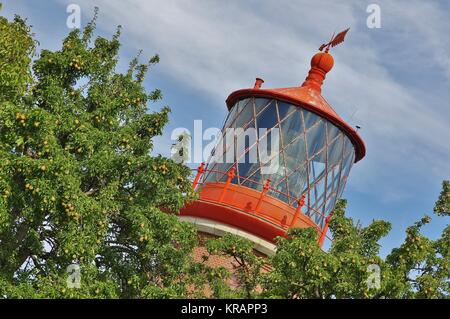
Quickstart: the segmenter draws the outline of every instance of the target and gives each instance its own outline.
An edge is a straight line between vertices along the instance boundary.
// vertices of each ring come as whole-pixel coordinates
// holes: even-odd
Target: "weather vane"
[[[350,29],[351,28],[347,28],[347,29],[339,33],[335,36],[334,33],[329,43],[323,44],[319,47],[319,51],[322,51],[324,48],[326,53],[328,53],[330,47],[334,47],[343,42],[347,33]]]

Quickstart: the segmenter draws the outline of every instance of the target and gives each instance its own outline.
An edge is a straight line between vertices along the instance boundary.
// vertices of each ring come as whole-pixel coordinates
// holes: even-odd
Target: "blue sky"
[[[255,1],[228,1],[70,0],[3,0],[2,14],[11,18],[15,13],[27,17],[42,48],[59,49],[64,36],[68,33],[66,6],[72,3],[80,5],[83,26],[91,19],[94,5],[100,7],[97,34],[110,37],[118,24],[123,26],[120,71],[140,49],[144,50],[142,57],[159,53],[162,62],[152,70],[145,83],[149,90],[156,87],[163,91],[164,103],[150,106],[155,110],[166,104],[172,108],[171,120],[163,136],[155,139],[155,152],[169,155],[170,133],[176,126],[192,129],[194,120],[202,118],[204,127],[220,127],[226,114],[224,99],[234,90],[253,86],[255,77],[263,77],[265,88],[294,86],[302,83],[307,74],[310,59],[320,44],[328,40],[333,32],[351,28],[344,44],[333,50],[335,65],[325,81],[322,94],[339,114],[351,125],[361,125],[360,133],[367,145],[367,156],[353,167],[343,197],[349,199],[347,214],[365,225],[374,219],[389,220],[393,225],[391,233],[382,241],[384,254],[402,242],[405,228],[425,214],[430,214],[441,187],[442,179],[450,179],[450,42],[449,1],[376,1],[381,9],[381,29],[371,29],[366,26],[367,6],[374,1]],[[450,218],[436,218],[424,229],[427,236],[437,237]]]

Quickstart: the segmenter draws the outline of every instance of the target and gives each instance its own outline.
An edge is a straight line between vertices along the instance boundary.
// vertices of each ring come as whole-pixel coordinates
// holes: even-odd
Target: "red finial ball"
[[[330,71],[332,68],[334,64],[334,60],[331,54],[324,52],[319,52],[312,57],[311,62],[311,67],[313,67],[318,68],[322,70],[326,73]]]

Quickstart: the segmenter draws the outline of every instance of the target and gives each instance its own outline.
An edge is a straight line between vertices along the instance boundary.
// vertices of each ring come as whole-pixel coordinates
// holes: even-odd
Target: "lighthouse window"
[[[334,125],[328,122],[327,125],[327,131],[328,143],[330,144],[337,136],[342,135],[339,129]]]
[[[248,99],[244,99],[238,102],[237,107],[237,112],[240,113],[244,107],[247,107],[247,104],[252,104],[252,100],[254,99],[249,98]]]
[[[243,108],[241,112],[238,114],[235,127],[238,128],[243,128],[253,117],[254,116],[253,103],[247,103]]]
[[[272,103],[264,110],[257,116],[257,124],[258,130],[263,129],[269,129],[275,126],[278,122],[277,112],[274,103]]]
[[[328,164],[330,167],[333,166],[340,161],[341,161],[342,157],[343,149],[343,138],[344,137],[340,136],[329,146],[328,147]]]
[[[286,194],[288,194],[288,190],[287,186],[286,179],[284,179],[275,186],[275,190],[271,190],[268,192],[269,196],[272,196],[281,200],[288,203],[289,202],[289,198],[288,197]]]
[[[223,147],[217,147],[215,153],[221,153],[226,148],[223,159],[226,163],[210,163],[218,173],[206,172],[206,181],[226,183],[227,177],[227,172],[232,166],[236,166],[236,177],[230,182],[261,191],[266,180],[271,179],[271,188],[268,195],[296,207],[296,201],[302,194],[306,195],[305,207],[301,210],[308,215],[322,228],[324,221],[324,216],[330,214],[343,190],[355,157],[354,147],[350,140],[341,129],[326,119],[297,105],[264,98],[247,98],[239,101],[230,111],[224,127],[240,128],[230,138],[235,141],[234,146],[230,139]],[[272,161],[277,161],[278,165],[274,171],[268,171],[264,169],[271,166]],[[274,128],[279,128],[279,139],[272,133]],[[275,140],[279,142],[278,147],[271,143]],[[259,131],[260,127],[269,131]],[[240,146],[237,143],[241,136]]]
[[[287,167],[289,170],[293,170],[304,163],[306,160],[306,152],[305,141],[303,137],[301,137],[296,140],[287,146],[286,151],[286,157]]]
[[[278,109],[280,121],[282,121],[284,120],[286,116],[288,116],[292,115],[295,110],[299,108],[295,106],[287,103],[282,102],[278,102]],[[300,115],[300,112],[296,112],[296,114]]]
[[[328,170],[329,172],[327,176],[327,196],[332,193],[336,193],[339,185],[340,175],[340,163],[333,167]]]
[[[300,112],[294,112],[294,113],[284,120],[281,124],[282,141],[284,146],[288,145],[294,138],[298,136],[303,135],[303,125],[302,121],[301,114]]]
[[[247,162],[251,161],[256,162],[257,158],[257,150],[256,143],[257,137],[255,128],[248,127],[250,128],[245,130],[242,128],[237,128],[236,131],[236,157],[239,162]]]
[[[236,105],[234,106],[233,106],[224,125],[224,129],[225,128],[231,127],[231,125],[235,119],[235,116],[237,112],[237,105]]]
[[[271,100],[264,98],[255,98],[255,114],[258,115],[262,110],[266,108],[269,103],[276,103],[272,100]]]
[[[325,202],[325,179],[322,179],[312,186],[310,187],[309,198],[310,205],[308,213],[313,219],[316,223],[320,225],[323,213],[323,205]]]
[[[304,110],[303,114],[304,118],[304,123],[306,128],[308,128],[312,127],[315,123],[321,119],[320,117],[311,112]]]
[[[241,181],[246,177],[248,177],[252,175],[255,171],[259,169],[259,164],[257,163],[250,163],[246,162],[244,163],[240,163],[237,165],[238,169],[238,173]]]
[[[278,159],[278,167],[275,167],[276,171],[270,174],[264,174],[265,177],[271,179],[271,185],[273,185],[275,187],[281,180],[285,178],[285,167],[284,160],[282,156],[282,154],[281,153]],[[262,171],[262,173],[266,173],[268,171]],[[270,165],[268,164],[264,166],[268,167]]]
[[[325,150],[320,153],[320,154],[316,155],[313,159],[309,161],[309,177],[311,185],[314,181],[315,181],[322,177],[326,172],[325,154]]]
[[[259,168],[255,173],[248,177],[242,180],[241,184],[244,186],[246,186],[254,189],[261,190],[263,189],[263,185],[264,181],[260,173]]]
[[[344,161],[342,172],[343,170],[343,176],[347,177],[348,174],[350,170],[353,163],[354,154],[351,153],[346,156],[346,158],[344,155],[344,157],[345,163]]]
[[[307,134],[308,152],[308,157],[310,158],[312,157],[324,148],[326,140],[325,124],[322,120],[319,122],[315,123],[315,125],[308,130],[306,134]],[[325,163],[325,157],[322,162]]]
[[[307,187],[307,172],[306,167],[301,167],[296,171],[288,177],[288,186],[290,195],[295,198],[300,198],[300,194],[302,194]]]

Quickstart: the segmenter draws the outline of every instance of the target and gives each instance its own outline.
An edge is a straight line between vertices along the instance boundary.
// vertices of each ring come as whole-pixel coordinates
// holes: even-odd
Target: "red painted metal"
[[[232,179],[235,177],[235,173],[236,167],[234,166],[228,171],[227,176],[227,180],[224,187],[221,195],[219,199],[219,203],[223,202],[224,197],[228,188],[230,184]]]
[[[318,242],[320,247],[322,247],[326,234],[328,230],[329,223],[332,217],[332,215],[331,213],[328,217],[327,215],[326,221],[324,227],[322,231]]]
[[[180,216],[187,216],[198,217],[218,221],[237,228],[246,231],[271,242],[278,236],[285,236],[288,228],[293,227],[301,228],[310,227],[315,228],[319,235],[322,233],[320,227],[314,222],[312,218],[304,214],[301,210],[304,206],[304,197],[300,198],[299,204],[296,208],[276,198],[267,195],[267,191],[282,193],[275,189],[266,181],[263,186],[263,190],[259,191],[248,187],[231,183],[231,179],[237,176],[232,168],[227,174],[230,183],[218,182],[198,183],[199,199],[184,207],[180,212]],[[318,215],[323,216],[321,213],[309,208],[313,213]],[[257,181],[249,179],[253,183],[263,185]],[[212,172],[219,173],[218,171],[210,170],[205,170]]]
[[[292,220],[289,228],[292,228],[294,226],[295,222],[297,219],[300,213],[300,211],[303,206],[305,202],[305,195],[303,194],[301,198],[297,201],[297,207],[294,216]]]
[[[256,78],[254,86],[254,89],[260,89],[262,85],[264,82],[264,80],[260,78]]]
[[[321,95],[321,86],[327,72],[332,68],[333,64],[331,54],[320,52],[313,57],[311,63],[311,69],[307,77],[302,86],[294,87],[271,89],[244,89],[238,90],[230,94],[225,102],[229,110],[238,100],[249,97],[260,97],[277,99],[283,101],[293,104],[312,112],[328,120],[341,129],[350,139],[354,145],[355,149],[355,162],[357,162],[365,156],[366,150],[364,142],[355,129],[350,126],[341,118]]]
[[[264,186],[257,204],[255,210],[255,212],[258,212],[260,210],[262,202],[267,193],[270,188],[271,179],[269,178],[264,185]]]
[[[197,173],[192,184],[192,187],[194,190],[197,185],[200,178],[205,171],[205,164],[203,161],[200,166],[197,169]]]

